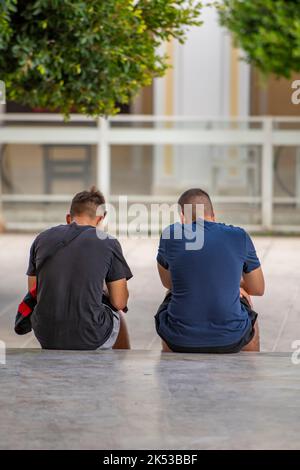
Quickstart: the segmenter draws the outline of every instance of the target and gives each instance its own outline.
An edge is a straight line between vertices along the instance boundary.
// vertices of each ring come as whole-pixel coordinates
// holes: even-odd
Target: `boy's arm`
[[[28,276],[28,291],[30,291],[36,284],[36,276]]]
[[[257,296],[261,296],[264,294],[265,286],[264,276],[262,271],[260,262],[256,253],[254,245],[248,233],[244,231],[245,235],[245,242],[246,252],[244,261],[242,278],[241,287],[246,290],[249,295]]]
[[[132,279],[132,274],[130,269],[123,255],[122,249],[120,243],[115,238],[112,242],[112,255],[111,264],[108,272],[105,279],[105,283],[107,288],[107,292],[104,287],[103,294],[106,296],[108,291],[109,302],[116,310],[120,310],[127,311],[127,303],[129,295],[127,284],[127,280]]]
[[[29,261],[28,268],[26,273],[28,277],[28,292],[36,286],[36,276],[37,272],[36,267],[36,242],[38,237],[37,237],[32,244],[30,250]]]
[[[258,296],[262,296],[264,293],[265,289],[265,285],[264,276],[261,267],[259,267],[255,269],[248,273],[244,272],[243,274],[243,278],[241,283],[241,287],[245,289],[249,295]]]
[[[128,299],[129,298],[129,294],[127,286],[127,282],[126,278],[125,278],[110,282],[106,282],[108,291],[109,299],[110,303],[118,310],[123,310],[126,308]]]
[[[171,290],[172,290],[172,282],[170,272],[169,270],[165,268],[158,262],[157,265],[160,278],[163,285],[166,289]]]

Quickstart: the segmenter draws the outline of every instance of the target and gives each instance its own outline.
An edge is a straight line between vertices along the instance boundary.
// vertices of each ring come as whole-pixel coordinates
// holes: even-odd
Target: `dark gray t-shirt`
[[[31,317],[34,332],[42,347],[49,349],[72,349],[93,350],[104,344],[112,332],[113,322],[112,313],[102,304],[103,286],[104,281],[111,282],[125,278],[130,279],[132,274],[122,252],[120,244],[115,238],[107,237],[101,240],[97,235],[96,228],[89,226],[81,226],[74,223],[68,225],[60,225],[45,231],[38,235],[31,247],[29,265],[26,275],[37,276],[37,305]],[[60,247],[56,252],[56,246],[60,245],[66,242],[66,246]]]

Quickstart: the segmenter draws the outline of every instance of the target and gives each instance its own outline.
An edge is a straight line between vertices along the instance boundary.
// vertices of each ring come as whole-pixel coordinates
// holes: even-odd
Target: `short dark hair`
[[[84,214],[92,218],[97,217],[97,210],[99,206],[103,206],[105,212],[105,199],[102,193],[94,186],[88,191],[83,191],[76,194],[73,198],[71,203],[70,212],[71,217],[79,216]]]
[[[214,215],[214,211],[212,203],[209,194],[205,191],[199,188],[191,188],[183,193],[179,198],[178,202],[183,214],[184,212],[184,205],[192,205],[192,219],[195,220],[197,216],[197,209],[196,204],[204,204],[204,215],[212,216]]]

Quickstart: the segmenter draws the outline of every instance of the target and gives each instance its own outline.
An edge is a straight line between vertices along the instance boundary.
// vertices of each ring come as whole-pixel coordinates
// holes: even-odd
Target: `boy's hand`
[[[249,304],[250,304],[251,308],[253,308],[253,305],[252,300],[250,296],[243,287],[240,287],[240,298],[245,297]]]

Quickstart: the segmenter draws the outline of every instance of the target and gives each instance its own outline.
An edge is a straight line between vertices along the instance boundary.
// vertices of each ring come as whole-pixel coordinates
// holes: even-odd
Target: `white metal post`
[[[299,209],[300,205],[300,147],[299,145],[296,149],[296,189],[295,193],[296,197],[296,201],[297,209]]]
[[[2,178],[1,169],[1,165],[0,166],[0,233],[3,231],[4,227],[4,221],[3,210],[2,193]],[[2,144],[0,144],[0,153],[2,149]],[[0,160],[1,160],[1,156],[0,155]],[[1,161],[0,162],[1,164]]]
[[[104,118],[99,118],[98,122],[99,132],[99,138],[97,148],[97,184],[98,188],[102,191],[107,201],[109,200],[110,194],[110,180],[111,176],[110,171],[111,162],[110,153],[110,145],[108,140],[109,126],[108,120]]]
[[[262,225],[264,230],[271,230],[273,222],[273,140],[272,136],[273,128],[273,122],[271,117],[265,117],[263,121],[264,136],[264,140],[262,152]]]
[[[1,167],[2,167],[1,163],[1,158],[3,157],[2,153],[4,145],[3,143],[0,143],[0,234],[4,229],[5,225],[4,221],[3,208],[3,198],[2,200],[3,193],[2,180],[2,176]],[[4,104],[0,104],[0,115],[3,115],[5,110],[5,106]],[[0,124],[1,128],[3,124],[3,121],[4,120],[0,119]]]

